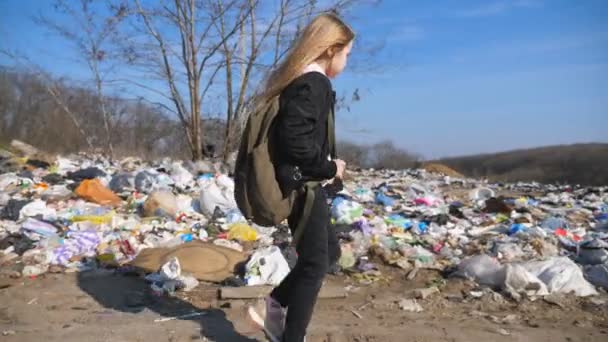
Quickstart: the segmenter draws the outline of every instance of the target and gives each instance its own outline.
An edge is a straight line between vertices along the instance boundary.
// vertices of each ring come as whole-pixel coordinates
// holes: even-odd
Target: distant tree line
[[[107,143],[103,117],[99,104],[98,93],[93,89],[81,87],[68,80],[55,79],[50,76],[3,68],[0,68],[0,144],[8,145],[12,139],[18,139],[53,153],[66,153],[103,150]],[[159,105],[155,105],[141,99],[130,99],[106,96],[103,101],[109,114],[109,138],[116,157],[137,156],[147,159],[166,157],[185,159],[191,158],[191,151],[180,123],[171,112]],[[377,168],[400,169],[418,166],[420,157],[398,148],[390,140],[371,145],[361,145],[345,141],[338,145],[339,155],[352,166],[367,168]],[[203,121],[207,128],[205,143],[201,148],[208,157],[220,156],[223,151],[226,123],[224,119],[208,118]]]
[[[346,161],[349,166],[354,166],[362,168],[387,169],[403,169],[420,167],[422,158],[418,155],[410,152],[398,147],[391,141],[384,141],[374,144],[358,144],[346,141],[338,142],[337,150],[340,158]]]
[[[22,140],[49,152],[60,153],[101,150],[107,145],[103,119],[96,92],[90,89],[79,87],[65,80],[50,80],[37,74],[1,69],[0,74],[0,143],[6,145],[13,139]],[[106,97],[104,101],[111,116],[109,122],[110,141],[114,147],[116,156],[140,156],[146,158],[154,158],[168,156],[179,158],[188,158],[190,153],[183,131],[176,120],[160,106],[154,106],[143,100],[132,100],[115,97]],[[221,142],[221,129],[225,126],[221,120],[208,120],[210,136],[214,133],[216,142]]]
[[[519,150],[501,153],[442,159],[438,161],[470,177],[484,177],[497,181],[537,181],[543,183],[553,183],[591,185],[608,185],[608,144],[575,144]]]

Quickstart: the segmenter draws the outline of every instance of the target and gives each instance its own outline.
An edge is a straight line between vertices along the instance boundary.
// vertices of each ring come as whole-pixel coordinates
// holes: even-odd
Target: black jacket
[[[334,110],[335,96],[329,79],[320,72],[310,72],[300,76],[290,83],[281,93],[279,103],[279,112],[273,124],[273,144],[275,144],[277,172],[277,178],[284,191],[293,190],[304,181],[313,180],[319,181],[333,178],[336,173],[336,166],[334,162],[329,160],[330,149],[327,137],[328,117],[330,111]],[[299,180],[298,173],[303,177]]]

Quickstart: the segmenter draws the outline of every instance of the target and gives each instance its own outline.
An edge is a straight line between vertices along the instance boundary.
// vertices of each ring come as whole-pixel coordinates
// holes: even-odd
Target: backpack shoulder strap
[[[337,157],[336,150],[335,127],[335,110],[332,108],[329,113],[328,117],[327,128],[327,136],[329,147],[330,154],[333,160]]]
[[[293,233],[293,238],[292,242],[295,247],[300,240],[305,230],[305,228],[311,214],[315,199],[315,195],[316,189],[321,184],[318,182],[311,181],[304,184],[303,190],[304,194],[304,203],[301,216]]]

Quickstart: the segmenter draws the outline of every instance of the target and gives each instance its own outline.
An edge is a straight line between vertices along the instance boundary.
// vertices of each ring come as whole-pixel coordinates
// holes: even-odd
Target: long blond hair
[[[335,52],[347,46],[355,37],[354,31],[336,15],[329,13],[323,13],[314,18],[306,27],[297,39],[284,60],[270,75],[265,84],[265,89],[260,98],[261,102],[265,102],[275,97],[296,78],[299,76],[304,68],[324,55],[331,58]]]

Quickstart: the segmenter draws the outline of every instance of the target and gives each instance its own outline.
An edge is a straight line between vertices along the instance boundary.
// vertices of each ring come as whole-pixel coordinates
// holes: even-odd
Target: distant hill
[[[446,158],[436,161],[450,167],[467,176],[476,178],[486,177],[494,181],[537,181],[543,183],[563,183],[587,185],[608,185],[608,144],[598,143],[582,144],[552,146],[489,154]]]

